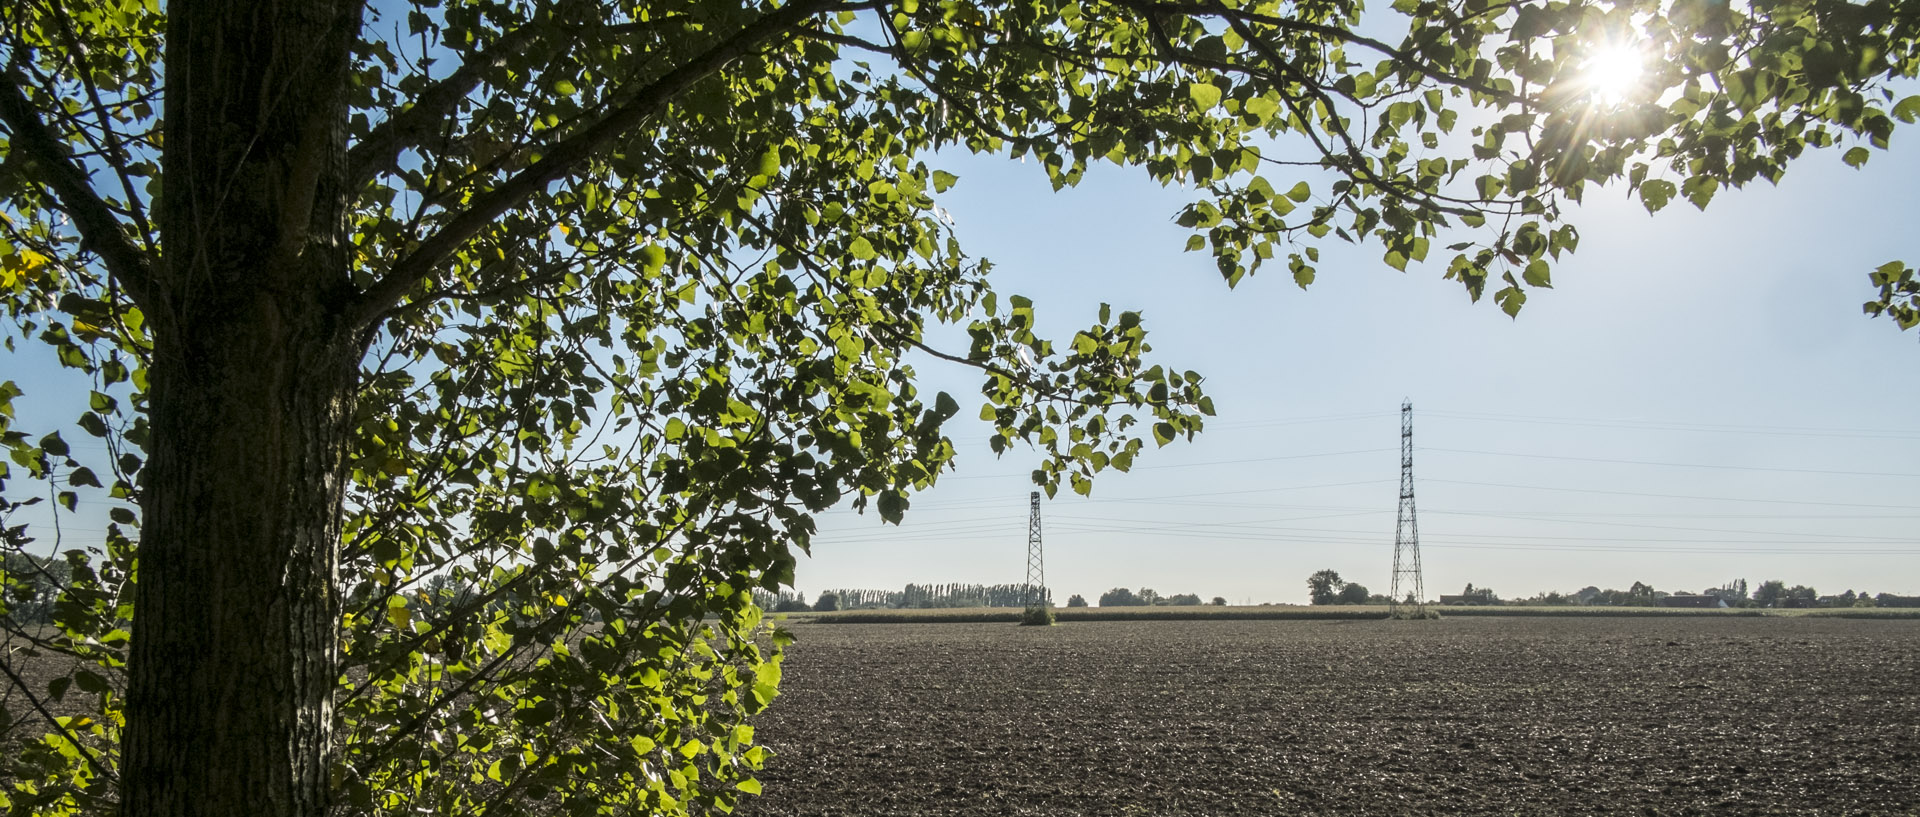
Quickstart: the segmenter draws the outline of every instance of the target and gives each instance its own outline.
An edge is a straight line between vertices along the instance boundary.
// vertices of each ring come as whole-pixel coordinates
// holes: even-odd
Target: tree
[[[1316,605],[1326,605],[1335,603],[1341,588],[1344,584],[1338,573],[1330,569],[1325,569],[1312,574],[1306,582],[1310,592],[1310,603]]]
[[[1070,608],[1077,607],[1087,607],[1088,604],[1085,598],[1079,594],[1072,594],[1065,605]]]
[[[1163,599],[1160,603],[1172,606],[1197,606],[1202,603],[1201,598],[1196,594],[1173,594]]]
[[[1637,581],[1632,584],[1627,593],[1631,600],[1631,604],[1638,606],[1652,606],[1655,602],[1658,593],[1652,585]]]
[[[1343,604],[1367,604],[1372,594],[1365,586],[1358,583],[1345,583],[1339,591],[1334,603]]]
[[[1749,601],[1748,585],[1745,579],[1738,579],[1720,587],[1708,589],[1702,592],[1706,595],[1713,596],[1722,600],[1731,607],[1745,606]]]
[[[1815,588],[1808,586],[1796,585],[1787,590],[1786,597],[1788,601],[1787,606],[1803,608],[1816,606],[1819,594]]]
[[[840,609],[840,604],[839,597],[835,594],[831,592],[823,592],[816,600],[812,608],[813,611],[820,612],[833,612]]]
[[[0,607],[13,619],[23,623],[43,624],[52,622],[55,605],[63,588],[71,584],[72,565],[67,559],[39,558],[16,551],[0,553],[5,561],[0,561]]]
[[[1227,606],[1228,603],[1226,597],[1216,596],[1211,599],[1210,604],[1213,606]]]
[[[1788,589],[1782,580],[1769,580],[1762,583],[1753,593],[1752,597],[1757,606],[1769,608],[1784,606],[1785,600],[1789,598]]]
[[[1098,607],[1148,606],[1151,602],[1142,598],[1129,589],[1124,587],[1111,589],[1100,596],[1098,600]]]
[[[913,0],[413,2],[409,3],[51,0],[2,10],[0,286],[13,356],[32,344],[92,380],[86,408],[69,428],[0,428],[13,463],[0,494],[110,504],[105,542],[76,565],[47,648],[77,658],[71,687],[95,710],[84,735],[41,724],[75,750],[8,758],[7,776],[76,809],[147,815],[362,812],[515,810],[519,797],[658,811],[728,809],[760,756],[735,729],[777,692],[778,654],[760,649],[750,589],[786,587],[819,512],[844,500],[896,521],[951,460],[942,428],[959,401],[917,391],[908,350],[979,370],[995,451],[1034,445],[1037,485],[1087,492],[1096,473],[1198,430],[1211,409],[1195,373],[1152,362],[1138,313],[1112,310],[1061,346],[1033,334],[1034,303],[990,291],[986,263],[965,256],[932,199],[957,180],[925,163],[941,147],[1025,157],[1061,187],[1104,158],[1197,192],[1178,219],[1231,283],[1280,258],[1302,287],[1314,280],[1320,240],[1373,241],[1397,269],[1452,238],[1444,274],[1514,313],[1578,239],[1560,209],[1592,185],[1623,179],[1650,209],[1780,174],[1806,147],[1840,147],[1858,165],[1920,106],[1873,93],[1914,71],[1914,24],[1892,3],[1507,5],[1408,0],[1401,45],[1358,34],[1359,4],[926,3]],[[1579,69],[1600,42],[1624,37],[1653,54],[1650,79],[1617,102],[1581,92]],[[1898,262],[1874,271],[1872,311],[1920,323],[1920,287]],[[475,591],[471,604],[413,606],[421,586],[441,575]],[[929,323],[965,325],[967,350],[930,348]],[[1291,139],[1320,169],[1303,173],[1278,138]],[[78,434],[103,440],[104,455],[68,443]],[[1485,122],[1455,151],[1460,122]]]

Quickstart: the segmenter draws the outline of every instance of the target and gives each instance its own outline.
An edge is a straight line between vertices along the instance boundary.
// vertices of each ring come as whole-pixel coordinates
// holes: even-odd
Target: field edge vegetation
[[[1390,614],[1386,606],[1349,606],[1332,609],[1322,606],[1274,605],[1266,606],[1186,606],[1106,608],[1054,608],[1056,622],[1202,620],[1387,620]],[[1538,606],[1456,607],[1428,607],[1444,617],[1718,617],[1806,617],[1920,620],[1920,609],[1850,608],[1796,610]],[[776,615],[777,620],[832,624],[1019,623],[1023,612],[1017,608],[937,608],[929,609],[864,610]]]

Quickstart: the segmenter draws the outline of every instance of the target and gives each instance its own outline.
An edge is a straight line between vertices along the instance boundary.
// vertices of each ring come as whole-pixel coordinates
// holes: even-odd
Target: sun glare
[[[1586,63],[1582,75],[1592,101],[1606,105],[1618,105],[1631,96],[1640,83],[1646,68],[1644,56],[1634,47],[1626,45],[1609,45],[1596,50]]]

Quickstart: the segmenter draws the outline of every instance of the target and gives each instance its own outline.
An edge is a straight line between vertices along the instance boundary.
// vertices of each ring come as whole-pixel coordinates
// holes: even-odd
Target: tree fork
[[[121,769],[121,813],[130,817],[249,814],[319,816],[328,808],[333,696],[338,677],[338,567],[345,468],[364,333],[354,323],[347,222],[346,139],[349,56],[363,8],[353,0],[216,0],[171,3],[167,25],[165,193],[158,205],[165,254],[143,306],[154,331],[148,407],[152,431],[141,499],[144,515]]]

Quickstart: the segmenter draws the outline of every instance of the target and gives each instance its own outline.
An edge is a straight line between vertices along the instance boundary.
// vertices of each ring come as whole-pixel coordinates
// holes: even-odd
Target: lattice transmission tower
[[[1030,518],[1028,542],[1027,571],[1025,594],[1025,607],[1030,610],[1047,607],[1042,546],[1041,517],[1041,494],[1037,491],[1030,493]]]
[[[1402,405],[1402,466],[1390,600],[1392,610],[1397,614],[1405,607],[1411,607],[1415,615],[1424,617],[1426,610],[1422,575],[1413,478],[1412,406],[1409,400]]]

